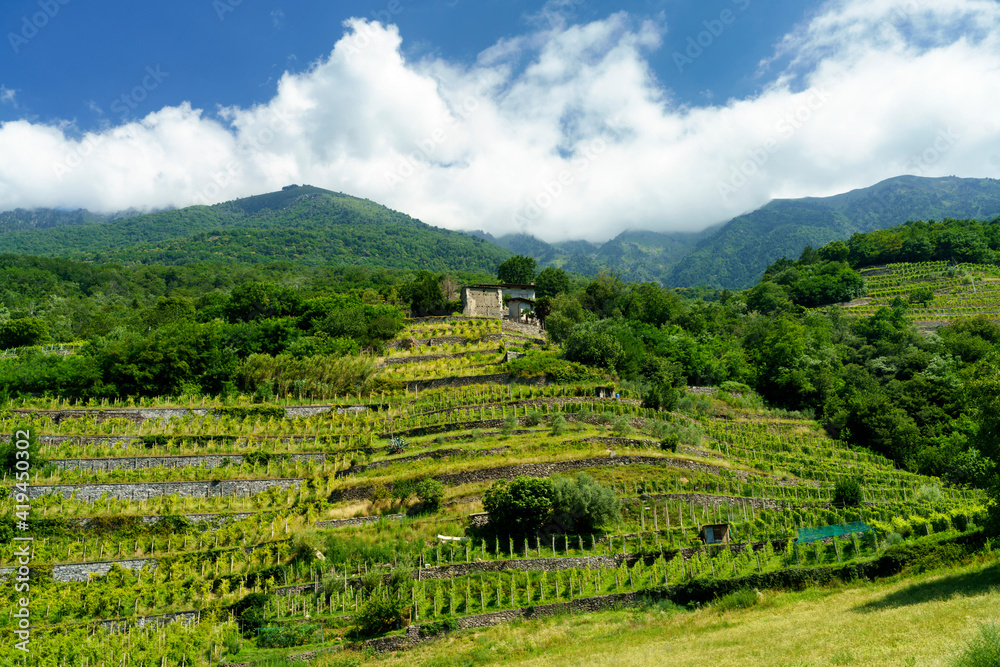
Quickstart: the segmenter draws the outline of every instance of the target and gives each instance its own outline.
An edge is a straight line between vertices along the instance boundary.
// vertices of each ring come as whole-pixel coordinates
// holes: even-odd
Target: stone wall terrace
[[[244,479],[167,482],[126,483],[67,485],[33,485],[29,487],[29,497],[36,498],[50,494],[57,494],[67,499],[74,496],[79,500],[90,502],[96,501],[104,495],[121,500],[136,501],[176,494],[180,497],[239,497],[256,495],[274,487],[285,489],[296,487],[306,480],[299,478],[251,480]]]

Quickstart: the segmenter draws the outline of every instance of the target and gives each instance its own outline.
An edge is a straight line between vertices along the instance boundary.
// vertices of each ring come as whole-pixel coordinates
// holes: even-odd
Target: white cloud
[[[8,104],[17,109],[16,90],[8,88],[0,83],[0,104]]]
[[[772,197],[833,194],[899,174],[997,176],[1000,169],[1000,124],[993,119],[1000,104],[1000,7],[990,0],[836,0],[781,41],[762,69],[773,72],[771,82],[756,96],[690,108],[671,100],[669,79],[657,80],[647,60],[659,45],[663,27],[618,14],[584,25],[555,25],[492,45],[471,65],[436,58],[410,63],[402,56],[402,38],[395,27],[352,18],[329,56],[302,73],[284,73],[270,102],[250,108],[227,108],[212,116],[187,105],[165,108],[140,120],[77,138],[70,128],[16,120],[0,127],[0,207],[82,206],[98,210],[211,203],[276,189],[288,183],[308,183],[370,198],[436,225],[494,232],[525,231],[550,240],[571,238],[606,239],[626,227],[665,230],[701,228],[761,205]]]

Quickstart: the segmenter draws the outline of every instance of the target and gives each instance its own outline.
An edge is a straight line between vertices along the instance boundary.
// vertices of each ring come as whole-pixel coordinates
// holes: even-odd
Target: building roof
[[[537,287],[533,284],[482,284],[478,285],[469,285],[465,287],[469,288],[496,289],[516,289],[531,289],[533,290]]]

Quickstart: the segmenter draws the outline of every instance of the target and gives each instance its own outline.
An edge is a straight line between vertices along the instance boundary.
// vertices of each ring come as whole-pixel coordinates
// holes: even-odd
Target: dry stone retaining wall
[[[160,468],[202,467],[210,469],[227,465],[238,466],[244,462],[244,454],[220,454],[218,455],[192,455],[153,457],[126,457],[83,459],[52,459],[47,462],[61,469],[71,469],[104,471],[124,469],[129,470]],[[293,462],[311,462],[321,463],[326,460],[326,455],[319,453],[289,455],[289,460]]]
[[[156,568],[158,561],[154,559],[128,559],[124,560],[57,564],[53,566],[52,579],[57,582],[86,582],[90,575],[97,576],[106,575],[114,565],[135,572],[148,565],[152,571]],[[14,567],[0,567],[0,577],[4,580],[14,571]]]
[[[358,517],[345,519],[316,521],[314,525],[318,528],[334,528],[366,525],[378,522],[380,520],[402,520],[407,515],[403,514],[392,514],[390,515]]]
[[[70,419],[93,418],[98,425],[112,419],[125,419],[135,424],[139,424],[151,420],[169,421],[182,418],[189,415],[218,417],[222,415],[212,408],[164,408],[160,409],[146,408],[125,408],[121,409],[73,409],[51,410],[17,409],[13,413],[25,417],[35,416],[45,418],[56,424],[58,424]],[[362,412],[368,410],[371,406],[359,405],[335,406],[331,405],[309,405],[305,406],[284,406],[285,417],[289,419],[310,417],[336,410],[338,414]]]
[[[76,499],[89,502],[99,500],[102,495],[121,500],[140,500],[176,494],[180,497],[238,497],[255,495],[274,487],[285,489],[299,485],[305,481],[300,478],[288,478],[284,479],[252,480],[241,479],[214,481],[158,482],[79,485],[33,485],[29,487],[29,497],[36,498],[50,494],[58,494],[65,498],[69,498],[76,494]]]

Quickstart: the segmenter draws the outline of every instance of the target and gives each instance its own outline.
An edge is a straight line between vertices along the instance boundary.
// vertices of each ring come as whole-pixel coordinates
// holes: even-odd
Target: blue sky
[[[773,197],[831,194],[903,174],[1000,176],[1000,127],[992,120],[1000,92],[1000,10],[994,0],[639,0],[611,3],[594,0],[397,0],[277,3],[254,0],[175,0],[169,3],[129,3],[107,0],[7,0],[0,10],[0,207],[77,206],[106,211],[212,203],[304,182],[371,198],[432,223],[455,228],[529,232],[543,238],[608,238],[624,228],[697,229],[761,205]]]
[[[0,121],[27,117],[45,122],[73,120],[81,131],[97,127],[102,120],[122,117],[109,107],[124,95],[130,98],[115,107],[134,119],[162,106],[188,102],[201,109],[266,102],[274,95],[278,79],[285,71],[300,72],[327,55],[344,32],[343,20],[355,16],[397,24],[405,40],[403,51],[408,58],[442,57],[455,62],[474,63],[479,53],[504,38],[510,38],[557,20],[584,24],[624,10],[634,21],[653,20],[664,30],[663,46],[649,55],[649,62],[662,85],[681,103],[695,105],[756,92],[769,77],[755,75],[759,61],[771,55],[775,43],[819,4],[815,1],[769,0],[659,0],[609,3],[590,0],[571,0],[560,5],[523,0],[402,0],[276,3],[253,0],[182,0],[154,3],[108,1],[15,0],[4,3],[1,15],[4,35],[0,84],[16,93],[17,106],[0,105]],[[688,64],[689,41],[701,35],[710,34],[713,42]],[[163,76],[154,89],[131,96],[147,75],[150,66]],[[43,26],[29,39],[18,39],[33,33],[24,20]],[[725,10],[732,14],[729,24],[719,17]],[[35,20],[43,12],[54,16]]]

